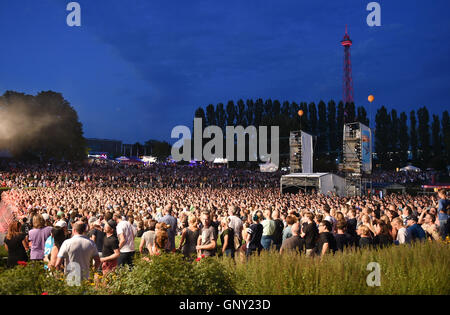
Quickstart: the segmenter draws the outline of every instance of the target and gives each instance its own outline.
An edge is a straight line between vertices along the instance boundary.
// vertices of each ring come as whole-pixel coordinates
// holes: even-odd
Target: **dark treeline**
[[[222,102],[216,105],[210,104],[204,108],[200,107],[195,111],[195,117],[203,119],[203,127],[214,125],[221,127],[225,136],[225,126],[229,125],[254,126],[279,126],[280,134],[280,151],[282,164],[286,164],[289,159],[289,143],[288,138],[291,130],[302,130],[315,136],[315,171],[329,171],[337,169],[336,160],[341,157],[343,136],[342,132],[344,123],[359,122],[369,126],[369,115],[363,106],[356,107],[354,103],[335,102],[331,100],[327,103],[321,100],[318,104],[302,102],[298,103],[286,101],[282,103],[277,100],[249,99],[245,101],[241,99],[236,102],[230,100],[225,106]],[[374,137],[376,157],[374,164],[384,169],[393,169],[410,162],[421,167],[433,167],[441,170],[449,163],[450,149],[450,128],[448,111],[444,111],[441,118],[433,114],[431,125],[428,111],[426,107],[420,108],[416,114],[414,110],[408,114],[404,112],[398,114],[394,108],[390,113],[384,106],[376,111]],[[303,117],[298,115],[299,110],[303,111]]]
[[[419,108],[416,113],[413,109],[410,113],[402,112],[398,115],[397,111],[393,108],[390,113],[383,105],[377,112],[375,120],[376,124],[375,137],[375,150],[377,154],[377,163],[384,168],[392,169],[408,162],[423,168],[431,167],[437,169],[442,169],[450,164],[450,127],[449,114],[447,110],[443,112],[441,118],[437,114],[431,117],[426,107]]]

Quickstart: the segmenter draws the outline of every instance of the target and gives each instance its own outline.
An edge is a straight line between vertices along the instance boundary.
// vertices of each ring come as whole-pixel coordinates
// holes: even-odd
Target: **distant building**
[[[116,140],[105,139],[87,138],[86,140],[90,155],[91,154],[97,152],[107,153],[110,156],[120,156],[122,153],[122,141]]]

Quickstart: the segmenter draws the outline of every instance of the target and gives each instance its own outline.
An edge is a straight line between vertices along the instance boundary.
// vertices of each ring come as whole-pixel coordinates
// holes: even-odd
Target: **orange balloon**
[[[303,116],[303,112],[304,114],[303,110],[299,110],[298,113],[299,116]]]
[[[374,96],[373,95],[369,95],[368,98],[369,102],[373,102],[374,98]]]

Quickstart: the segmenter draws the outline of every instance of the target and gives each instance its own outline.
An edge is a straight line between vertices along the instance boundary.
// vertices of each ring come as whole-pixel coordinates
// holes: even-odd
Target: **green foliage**
[[[162,254],[164,255],[153,256],[149,262],[142,259],[136,260],[136,264],[131,271],[126,268],[122,268],[116,272],[109,275],[110,283],[108,287],[109,292],[116,294],[151,295],[187,295],[226,294],[234,294],[231,278],[228,272],[224,270],[220,262],[214,259],[204,259],[198,262],[192,262],[185,260],[183,256],[179,254]]]
[[[222,262],[216,257],[214,258],[203,259],[199,261],[194,263],[194,272],[196,284],[195,283],[196,290],[194,294],[205,294],[210,295],[229,294],[236,294],[232,284],[232,271],[224,269]]]
[[[93,286],[87,282],[85,282],[80,286],[68,286],[61,273],[53,275],[44,269],[43,263],[39,262],[30,262],[25,266],[19,265],[11,269],[0,270],[0,295],[39,295],[46,293],[49,295],[64,295],[95,294]]]
[[[144,144],[148,147],[151,148],[151,155],[155,156],[160,161],[165,161],[169,156],[171,152],[171,146],[168,142],[164,141],[153,140],[149,140]],[[144,152],[142,148],[139,152],[142,153]],[[147,152],[150,153],[150,152],[147,148]]]

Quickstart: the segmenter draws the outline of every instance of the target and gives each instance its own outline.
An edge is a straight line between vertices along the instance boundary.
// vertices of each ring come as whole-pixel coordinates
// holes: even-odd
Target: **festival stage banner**
[[[311,135],[302,131],[301,133],[302,153],[301,151],[302,157],[302,173],[313,173],[313,140]]]
[[[367,173],[371,173],[372,169],[372,141],[371,132],[370,128],[362,124],[361,125],[361,131],[362,145],[361,149],[362,159],[362,172]]]

